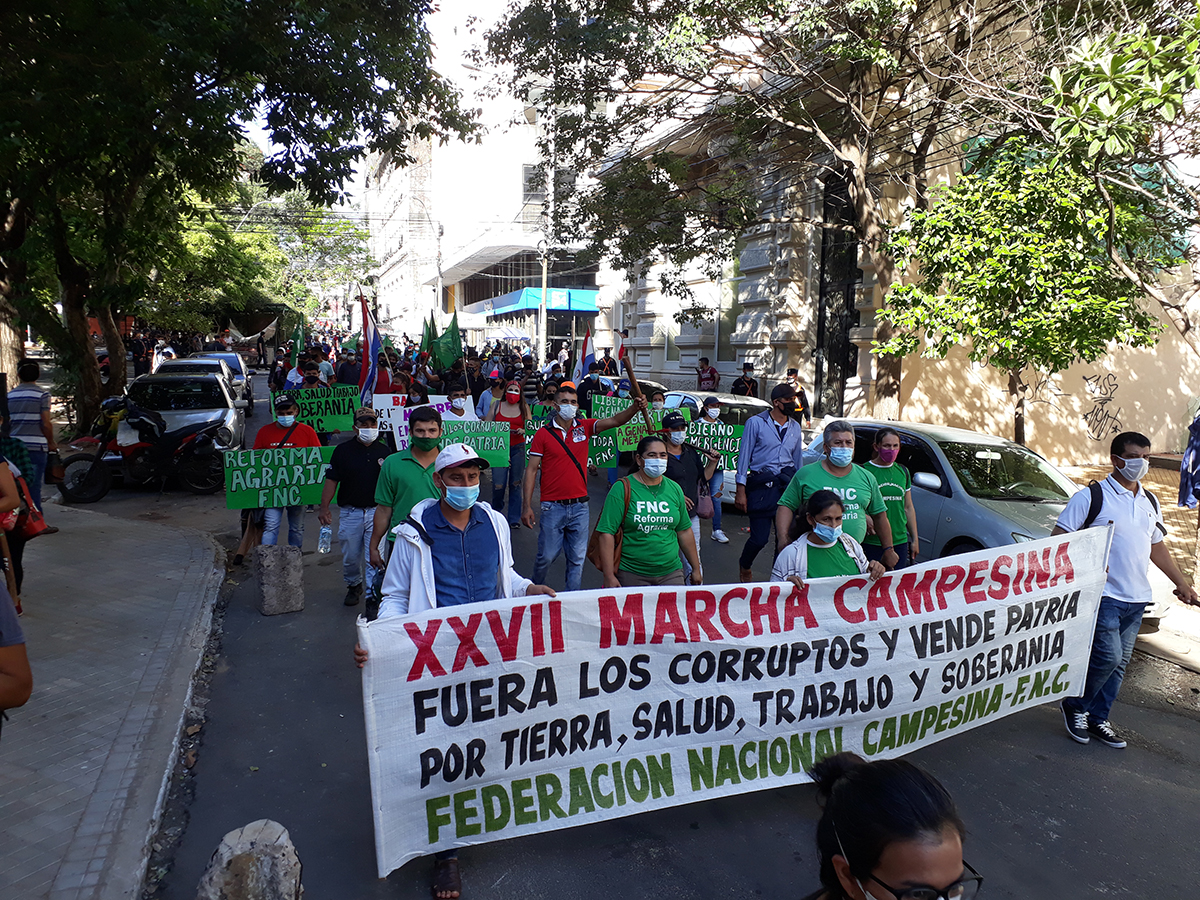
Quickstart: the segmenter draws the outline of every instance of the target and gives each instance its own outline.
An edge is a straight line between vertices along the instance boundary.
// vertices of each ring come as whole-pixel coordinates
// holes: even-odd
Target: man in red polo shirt
[[[565,590],[579,590],[589,531],[589,510],[586,474],[590,439],[595,434],[625,424],[647,406],[644,397],[635,398],[631,405],[617,415],[603,419],[577,419],[578,405],[577,389],[572,381],[561,383],[556,394],[557,414],[532,437],[523,485],[523,511],[521,522],[532,529],[538,521],[532,504],[537,472],[541,469],[541,528],[539,533],[537,558],[534,569],[534,583],[543,584],[550,564],[565,550],[567,561]]]

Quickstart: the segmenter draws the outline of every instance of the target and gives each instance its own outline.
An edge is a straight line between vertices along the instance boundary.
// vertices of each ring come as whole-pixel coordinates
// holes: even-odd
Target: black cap
[[[778,384],[772,389],[771,398],[772,402],[779,399],[785,399],[790,397],[795,398],[795,391],[792,386],[785,384]]]
[[[687,421],[683,415],[677,411],[673,411],[666,413],[663,417],[662,422],[663,428],[671,428],[677,426],[686,427]]]
[[[788,368],[786,372],[787,376],[793,376],[798,375],[798,368]]]
[[[742,365],[743,371],[748,371],[754,368],[753,363],[747,362]]]
[[[298,403],[295,398],[288,394],[281,394],[275,399],[274,408],[277,410],[294,406],[298,407]]]

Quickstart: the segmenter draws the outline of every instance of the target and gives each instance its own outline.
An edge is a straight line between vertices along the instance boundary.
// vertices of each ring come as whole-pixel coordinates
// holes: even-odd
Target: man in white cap
[[[414,505],[407,519],[393,530],[396,540],[383,582],[379,617],[406,615],[433,608],[518,596],[555,593],[547,586],[536,584],[515,572],[511,543],[511,527],[505,517],[479,501],[481,471],[489,466],[469,445],[459,443],[442,448],[435,461],[433,480],[440,498],[423,500]]]
[[[556,595],[552,589],[524,578],[515,571],[508,519],[478,501],[481,470],[489,466],[470,446],[459,443],[442,448],[435,461],[433,479],[441,497],[418,502],[404,521],[393,530],[396,537],[383,582],[379,619],[407,615],[438,607],[454,606],[516,596]],[[436,853],[431,891],[437,900],[452,900],[461,896],[462,888],[456,849]],[[368,661],[368,653],[356,643],[355,658],[360,668]]]

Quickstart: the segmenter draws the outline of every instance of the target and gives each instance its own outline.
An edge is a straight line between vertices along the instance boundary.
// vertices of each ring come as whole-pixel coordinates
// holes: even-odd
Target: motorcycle
[[[224,468],[222,454],[216,449],[214,436],[221,422],[198,423],[167,432],[165,420],[155,411],[141,408],[127,397],[109,397],[101,403],[101,411],[87,435],[72,442],[68,454],[62,456],[64,476],[59,488],[65,502],[90,503],[102,499],[111,488],[114,475],[120,475],[126,485],[143,485],[154,479],[176,475],[187,490],[197,494],[213,494],[224,486]]]

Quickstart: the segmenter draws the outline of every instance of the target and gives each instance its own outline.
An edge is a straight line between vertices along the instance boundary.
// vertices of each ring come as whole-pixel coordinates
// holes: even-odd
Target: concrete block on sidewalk
[[[253,550],[256,575],[259,587],[259,611],[264,615],[275,615],[303,610],[304,605],[302,557],[300,548],[288,546],[274,546],[260,545]]]
[[[198,887],[197,900],[299,900],[303,895],[301,880],[301,865],[287,830],[276,821],[261,819],[226,834],[211,859]]]

